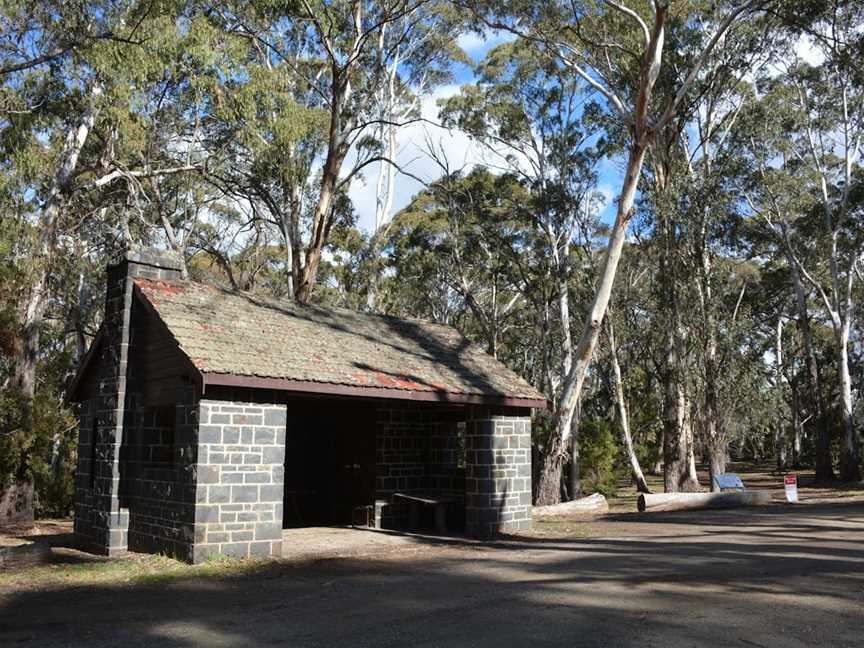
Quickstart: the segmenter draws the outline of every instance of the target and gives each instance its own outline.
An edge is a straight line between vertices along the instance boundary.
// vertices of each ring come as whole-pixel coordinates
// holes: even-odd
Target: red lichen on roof
[[[137,278],[133,280],[140,288],[145,289],[151,294],[156,293],[162,293],[168,295],[174,295],[181,294],[187,290],[187,284],[184,282],[169,282],[144,278]]]
[[[362,372],[351,373],[351,378],[353,379],[354,383],[360,386],[368,386],[370,382],[367,374]]]
[[[378,386],[390,388],[409,390],[424,390],[429,388],[424,385],[414,381],[407,377],[401,376],[391,376],[378,371],[371,374]]]

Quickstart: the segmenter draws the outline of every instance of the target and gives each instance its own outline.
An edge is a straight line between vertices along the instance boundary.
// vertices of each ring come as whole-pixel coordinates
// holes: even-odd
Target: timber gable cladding
[[[76,532],[86,548],[111,555],[127,550],[165,553],[196,563],[214,556],[260,557],[281,555],[282,527],[297,504],[290,496],[311,490],[302,459],[313,445],[335,454],[319,465],[316,489],[328,492],[333,511],[345,517],[359,503],[369,507],[386,501],[385,520],[396,525],[408,517],[393,501],[395,492],[436,492],[464,499],[464,511],[455,517],[470,535],[483,536],[530,527],[530,408],[546,405],[540,393],[447,326],[280,303],[180,280],[179,264],[169,256],[149,251],[132,251],[109,269],[105,321],[72,386],[73,398],[82,404],[76,495]],[[363,469],[352,477],[326,471],[359,465],[351,453],[363,446]]]

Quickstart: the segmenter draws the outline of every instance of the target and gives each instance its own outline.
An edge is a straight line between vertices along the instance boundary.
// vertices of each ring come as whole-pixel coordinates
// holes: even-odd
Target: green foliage
[[[74,414],[68,405],[59,400],[52,389],[41,389],[32,401],[10,390],[5,390],[0,396],[0,489],[15,480],[31,480],[35,482],[37,499],[36,508],[37,515],[67,515],[71,509],[74,497],[74,473],[77,455],[77,431]]]
[[[30,228],[11,219],[3,219],[0,223],[0,385],[5,385],[0,391],[0,490],[14,481],[35,481],[37,513],[66,515],[71,508],[74,492],[73,472],[75,468],[77,433],[75,418],[69,405],[63,401],[63,386],[71,367],[70,339],[66,337],[62,326],[47,326],[42,337],[45,354],[38,365],[39,379],[35,396],[32,401],[8,385],[15,369],[13,358],[20,341],[18,325],[19,309],[19,295],[28,278],[28,265],[20,261],[28,249]],[[53,285],[58,298],[63,298],[61,281]]]
[[[616,460],[620,452],[618,443],[611,424],[604,420],[592,419],[581,421],[580,426],[580,461],[583,492],[588,493],[598,492],[607,496],[614,495],[618,476],[616,469]]]

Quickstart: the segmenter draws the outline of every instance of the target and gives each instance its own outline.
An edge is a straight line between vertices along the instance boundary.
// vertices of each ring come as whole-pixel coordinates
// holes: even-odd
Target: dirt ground
[[[803,489],[804,503],[737,510],[648,514],[614,513],[590,520],[539,521],[531,534],[488,543],[343,529],[286,531],[285,559],[274,563],[229,563],[190,568],[157,556],[97,561],[63,548],[63,564],[0,574],[0,646],[335,646],[664,646],[861,646],[864,635],[864,494],[859,492],[820,493]],[[62,546],[62,533],[44,536]]]

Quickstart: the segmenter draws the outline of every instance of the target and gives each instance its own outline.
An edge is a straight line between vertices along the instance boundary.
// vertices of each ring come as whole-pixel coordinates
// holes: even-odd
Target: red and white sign
[[[791,503],[796,503],[799,501],[798,496],[798,480],[797,475],[790,474],[784,476],[784,485],[787,501]]]

